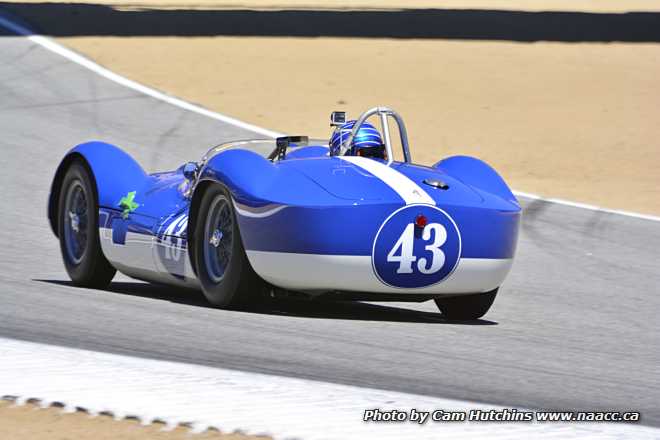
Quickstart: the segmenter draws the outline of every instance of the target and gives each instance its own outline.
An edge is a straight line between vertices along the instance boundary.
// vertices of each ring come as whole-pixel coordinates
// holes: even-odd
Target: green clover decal
[[[123,209],[122,216],[123,219],[128,219],[129,213],[137,209],[140,205],[133,200],[136,194],[136,191],[130,191],[126,196],[122,197],[118,205]]]

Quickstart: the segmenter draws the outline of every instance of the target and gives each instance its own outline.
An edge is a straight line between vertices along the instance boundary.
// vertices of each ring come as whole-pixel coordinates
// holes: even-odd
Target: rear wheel
[[[74,284],[85,287],[106,287],[115,275],[116,271],[103,255],[99,239],[97,197],[92,181],[92,177],[86,167],[81,162],[73,162],[65,174],[60,190],[58,212],[58,232],[61,251],[65,267]]]
[[[258,277],[251,267],[246,255],[241,239],[233,205],[229,193],[225,187],[218,184],[213,184],[205,190],[201,200],[195,226],[193,253],[195,259],[198,277],[204,294],[211,303],[219,307],[229,308],[248,305],[257,295],[261,287]]]
[[[476,294],[463,295],[454,297],[435,299],[435,303],[446,318],[454,320],[471,320],[478,319],[485,315],[493,304],[499,288],[489,292]]]

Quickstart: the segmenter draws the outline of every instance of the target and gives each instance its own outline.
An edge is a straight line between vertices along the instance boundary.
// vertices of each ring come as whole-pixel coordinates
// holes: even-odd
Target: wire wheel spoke
[[[233,242],[233,217],[229,200],[224,195],[217,195],[211,202],[207,215],[204,232],[204,246],[203,251],[205,264],[209,277],[215,284],[222,280],[227,269],[231,261]]]
[[[84,188],[80,180],[74,180],[67,190],[64,208],[64,217],[62,220],[64,223],[64,238],[68,257],[73,264],[79,264],[83,257],[87,247],[88,235],[88,226],[87,199]]]

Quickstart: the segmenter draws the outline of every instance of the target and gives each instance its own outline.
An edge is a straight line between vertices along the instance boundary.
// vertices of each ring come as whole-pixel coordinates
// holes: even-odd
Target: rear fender
[[[269,185],[273,184],[277,177],[277,171],[271,162],[258,154],[248,150],[236,149],[220,153],[210,159],[199,172],[199,177],[191,198],[187,234],[188,242],[193,268],[196,272],[193,246],[195,242],[195,228],[197,221],[197,216],[202,196],[207,187],[217,182],[226,186],[230,192],[233,199],[257,205],[268,203],[262,198]]]
[[[233,200],[237,203],[250,208],[258,208],[271,205],[290,206],[335,206],[339,200],[304,174],[292,168],[282,169],[279,164],[271,162],[262,156],[252,151],[240,149],[234,149],[222,152],[211,158],[199,172],[199,177],[192,196],[188,226],[188,240],[189,246],[194,246],[194,241],[196,218],[202,195],[206,188],[215,182],[221,183],[228,189]],[[243,216],[239,216],[238,220],[241,231],[244,231],[245,222],[251,220]]]
[[[78,145],[67,153],[60,163],[55,173],[51,187],[48,205],[48,217],[51,228],[56,236],[58,235],[57,212],[59,204],[59,197],[61,184],[68,167],[76,160],[81,161],[88,169],[93,177],[92,181],[95,186],[99,206],[102,207],[118,209],[118,205],[121,198],[131,191],[141,191],[147,183],[147,175],[139,164],[129,155],[118,147],[104,142],[93,141]]]
[[[477,189],[493,194],[517,205],[519,203],[511,190],[502,178],[493,168],[486,163],[476,158],[468,156],[451,156],[440,161],[433,165],[433,167]]]
[[[266,194],[273,194],[273,185],[278,176],[278,170],[271,162],[255,152],[241,149],[235,149],[219,153],[208,161],[200,172],[200,180],[211,180],[220,182],[227,187],[235,199],[247,201],[258,204],[268,198]]]
[[[220,182],[228,188],[236,202],[254,207],[258,207],[271,204],[290,205],[331,205],[337,202],[336,198],[301,172],[292,168],[284,169],[277,163],[273,163],[257,153],[247,150],[235,149],[225,151],[214,156],[204,167],[200,172],[200,181],[209,180]]]

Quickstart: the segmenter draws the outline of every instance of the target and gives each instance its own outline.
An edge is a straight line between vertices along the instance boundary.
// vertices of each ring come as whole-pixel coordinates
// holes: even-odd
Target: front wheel
[[[58,233],[61,251],[65,267],[72,281],[78,286],[103,288],[107,286],[115,275],[116,271],[103,255],[99,239],[97,197],[90,173],[81,162],[77,161],[70,165],[63,179],[59,195],[58,218]]]
[[[259,279],[248,261],[241,239],[234,209],[229,192],[225,187],[218,184],[213,184],[205,190],[201,200],[195,226],[193,253],[195,259],[198,277],[204,294],[209,302],[219,307],[228,308],[248,305],[255,296],[259,290]]]
[[[471,294],[452,297],[435,299],[435,303],[445,317],[452,320],[473,320],[481,318],[488,312],[494,301],[499,288],[488,292],[476,294]]]

